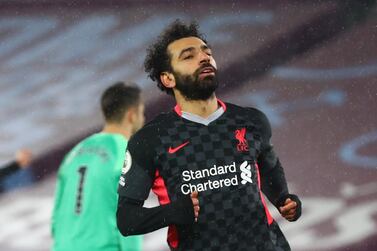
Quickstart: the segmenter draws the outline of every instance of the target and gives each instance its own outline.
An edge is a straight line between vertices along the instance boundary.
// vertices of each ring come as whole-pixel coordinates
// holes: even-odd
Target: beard
[[[199,75],[203,68],[208,67],[214,67],[209,64],[205,64],[199,68],[191,75],[185,75],[172,71],[176,81],[176,88],[183,96],[187,100],[206,100],[210,98],[214,93],[218,86],[218,81],[216,75],[216,68],[214,74],[215,75],[210,75],[203,78],[204,79],[199,79]]]

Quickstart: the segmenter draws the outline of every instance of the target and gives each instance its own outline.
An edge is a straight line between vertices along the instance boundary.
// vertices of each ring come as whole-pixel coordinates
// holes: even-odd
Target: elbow
[[[129,218],[130,216],[127,214],[125,214],[118,208],[116,216],[117,222],[117,226],[120,233],[124,236],[128,236],[136,234],[135,229],[130,223]]]
[[[119,223],[119,220],[117,223],[119,231],[124,237],[129,236],[134,234],[131,229],[132,228],[128,227],[125,225],[121,223]]]

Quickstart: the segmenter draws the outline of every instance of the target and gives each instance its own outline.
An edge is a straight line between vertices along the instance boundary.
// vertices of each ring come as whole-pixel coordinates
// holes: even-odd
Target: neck
[[[180,93],[176,93],[175,97],[178,105],[179,105],[182,111],[187,112],[206,118],[208,117],[218,109],[218,103],[215,94],[212,95],[209,99],[205,100],[188,100],[183,97]]]
[[[106,133],[119,134],[123,135],[126,139],[127,140],[129,139],[131,135],[131,131],[132,131],[130,127],[128,126],[122,126],[118,124],[108,123],[106,123],[102,131],[100,132]]]

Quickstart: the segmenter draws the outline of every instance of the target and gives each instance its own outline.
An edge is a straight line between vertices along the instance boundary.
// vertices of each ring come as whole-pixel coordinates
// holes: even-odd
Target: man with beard
[[[168,243],[171,250],[232,250],[290,250],[289,245],[266,207],[262,191],[288,221],[296,221],[301,215],[301,203],[296,195],[289,194],[283,169],[270,143],[271,133],[270,125],[265,115],[259,110],[252,108],[244,108],[228,103],[224,103],[216,97],[215,91],[218,86],[217,67],[210,47],[199,33],[196,23],[186,25],[178,20],[167,28],[149,49],[145,62],[145,68],[152,80],[156,81],[159,88],[175,98],[177,105],[171,112],[159,115],[131,138],[128,146],[129,160],[124,169],[120,180],[117,219],[118,227],[123,235],[144,234],[169,225]],[[158,197],[161,205],[153,208],[144,208],[143,203],[147,198],[151,188]]]

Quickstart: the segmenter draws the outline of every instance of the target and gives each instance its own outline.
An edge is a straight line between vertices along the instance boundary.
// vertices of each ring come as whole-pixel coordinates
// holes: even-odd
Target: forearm
[[[274,167],[266,171],[261,176],[261,188],[263,192],[279,211],[280,213],[281,207],[285,205],[288,198],[295,202],[296,202],[295,216],[287,220],[293,221],[297,220],[301,215],[301,202],[298,196],[289,193],[286,180],[285,178],[284,171],[278,159],[276,159],[276,163]]]
[[[300,217],[301,213],[301,202],[297,196],[289,193],[285,176],[283,168],[278,158],[273,149],[273,147],[270,141],[272,136],[270,123],[265,115],[261,112],[257,112],[254,116],[260,126],[260,131],[259,131],[261,138],[260,153],[257,160],[259,168],[261,184],[261,190],[281,213],[281,207],[287,204],[289,207],[290,201],[296,202],[295,211],[295,215],[293,218],[289,216],[289,220],[296,220]],[[286,200],[289,198],[291,200]],[[290,216],[289,214],[285,215]],[[289,209],[288,213],[290,213]]]
[[[192,203],[190,197],[183,197],[174,202],[164,205],[151,208],[144,208],[140,202],[133,201],[121,196],[119,199],[117,213],[117,224],[120,232],[125,236],[132,235],[145,234],[170,225],[174,225],[192,224],[194,221],[194,215]]]
[[[272,203],[277,207],[282,206],[280,205],[279,205],[284,198],[289,194],[286,180],[283,168],[282,167],[279,160],[277,159],[275,166],[271,169],[265,172],[261,175],[261,188],[263,192]]]

